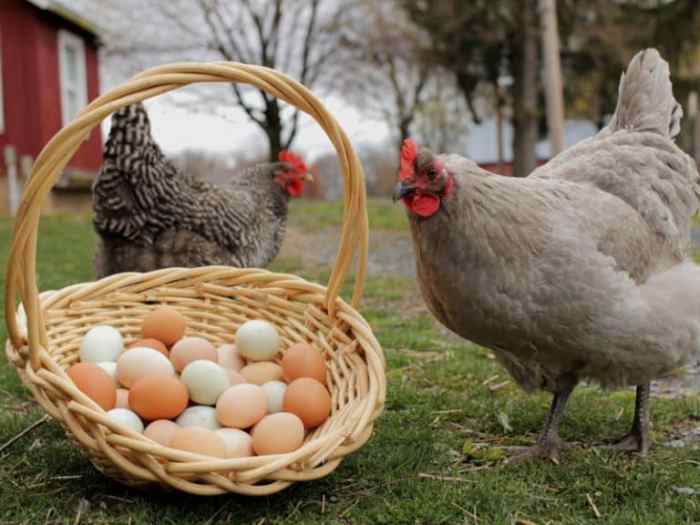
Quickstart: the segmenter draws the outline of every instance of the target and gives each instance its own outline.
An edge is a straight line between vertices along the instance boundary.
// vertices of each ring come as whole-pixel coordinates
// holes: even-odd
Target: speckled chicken
[[[683,111],[673,97],[668,64],[651,48],[636,54],[621,80],[617,108],[608,126],[596,135],[568,149],[524,178],[501,177],[484,171],[471,161],[455,155],[435,155],[410,141],[404,143],[395,198],[402,200],[408,211],[417,260],[417,273],[424,300],[437,319],[456,334],[493,350],[498,360],[524,390],[544,389],[555,394],[545,428],[536,445],[513,457],[513,462],[538,456],[558,462],[562,445],[558,429],[568,397],[578,382],[589,379],[609,388],[637,385],[636,409],[632,429],[615,447],[646,453],[649,447],[648,399],[650,381],[673,372],[698,353],[700,342],[700,268],[688,260],[690,218],[697,212],[700,182],[695,163],[674,144]]]
[[[143,272],[168,267],[194,267],[208,265],[225,265],[237,267],[265,267],[278,253],[285,234],[289,198],[302,193],[305,180],[310,176],[301,158],[287,150],[281,153],[279,163],[263,164],[250,168],[225,185],[216,185],[196,180],[180,172],[170,163],[152,137],[149,118],[141,103],[125,107],[113,115],[110,133],[105,149],[103,165],[93,187],[94,226],[100,238],[95,263],[98,277],[129,271]]]

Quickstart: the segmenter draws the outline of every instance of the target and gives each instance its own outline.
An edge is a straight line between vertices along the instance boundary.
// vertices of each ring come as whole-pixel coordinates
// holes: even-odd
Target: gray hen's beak
[[[404,184],[403,181],[399,181],[394,188],[392,198],[394,203],[415,190],[411,187]]]

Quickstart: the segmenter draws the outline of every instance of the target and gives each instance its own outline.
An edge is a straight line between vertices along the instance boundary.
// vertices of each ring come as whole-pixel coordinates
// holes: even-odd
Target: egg
[[[236,347],[241,356],[252,361],[263,361],[272,359],[278,353],[281,340],[275,326],[267,321],[259,320],[252,320],[246,322],[239,327],[236,333],[235,338]]]
[[[235,345],[226,344],[220,346],[217,348],[218,362],[222,367],[238,371],[246,364],[243,359],[236,349]]]
[[[229,378],[230,385],[233,385],[245,383],[249,382],[237,371],[231,369],[227,369],[227,371]]]
[[[186,385],[190,398],[195,402],[204,405],[214,405],[221,394],[230,386],[229,375],[228,371],[216,363],[205,360],[198,360],[190,363],[183,370],[181,376],[182,382]]]
[[[145,428],[144,435],[150,439],[164,446],[169,446],[174,434],[180,427],[172,421],[164,419],[160,419],[152,422]]]
[[[115,408],[108,411],[107,416],[114,421],[138,433],[143,433],[144,427],[140,418],[131,410],[119,408]]]
[[[161,353],[151,348],[141,347],[129,349],[122,354],[117,362],[117,377],[120,384],[129,388],[141,377],[158,375],[175,376],[175,371],[170,361]]]
[[[267,400],[267,412],[271,414],[283,411],[283,401],[285,392],[287,388],[286,384],[280,381],[269,381],[262,385],[262,387],[265,392]]]
[[[129,407],[142,418],[146,420],[169,419],[179,416],[187,407],[189,399],[187,386],[175,376],[154,375],[143,377],[133,383],[129,393]]]
[[[242,430],[230,428],[223,428],[216,431],[217,434],[224,440],[226,447],[226,458],[234,458],[254,456],[252,444],[253,442],[251,435]]]
[[[128,409],[129,407],[128,401],[129,397],[129,390],[121,388],[116,389],[116,402],[114,408],[124,408]]]
[[[142,326],[142,337],[148,339],[155,339],[162,342],[167,346],[171,346],[184,336],[186,327],[186,320],[178,311],[172,308],[163,306],[157,308],[151,312],[144,318]]]
[[[174,433],[170,442],[170,447],[194,453],[221,458],[225,458],[227,450],[226,445],[223,438],[213,431],[199,427],[185,427],[183,428],[178,428]]]
[[[264,361],[252,363],[244,367],[240,370],[240,374],[250,383],[261,385],[270,381],[278,380],[282,378],[283,372],[281,366],[273,362]]]
[[[117,383],[116,370],[116,363],[111,361],[102,362],[96,363],[98,367],[105,371],[113,380],[116,386]]]
[[[184,410],[181,415],[177,418],[176,423],[182,427],[192,427],[194,426],[214,430],[222,428],[217,419],[217,412],[213,407],[207,406],[198,406],[192,406]]]
[[[304,424],[300,418],[293,414],[285,412],[281,412],[265,416],[255,427],[252,432],[253,449],[258,455],[277,454],[289,453],[297,449],[302,445],[305,433]]]
[[[197,360],[206,360],[218,363],[218,355],[214,346],[206,340],[200,337],[185,337],[174,344],[170,353],[170,359],[177,371],[180,372],[190,363]]]
[[[67,374],[79,390],[105,410],[109,410],[114,408],[116,401],[116,385],[110,376],[101,368],[93,363],[76,363],[67,370]]]
[[[306,428],[313,428],[323,423],[328,417],[331,411],[331,398],[325,386],[318,381],[312,378],[299,378],[289,384],[284,396],[283,407],[284,411],[293,413],[298,416],[303,422]]]
[[[266,415],[267,409],[267,399],[264,391],[260,386],[252,384],[240,384],[228,388],[219,398],[216,405],[216,412],[218,421],[225,426],[242,429],[250,427],[256,423]]]
[[[99,325],[90,329],[82,339],[79,352],[81,362],[93,362],[116,361],[119,356],[124,350],[124,345],[122,336],[115,328],[105,325]]]
[[[306,343],[298,343],[289,347],[285,353],[280,363],[283,369],[285,379],[290,382],[301,377],[311,377],[324,384],[326,383],[326,377],[327,369],[325,361],[320,353]]]
[[[161,342],[156,339],[150,338],[145,339],[140,339],[133,342],[129,344],[127,348],[141,347],[145,347],[154,349],[160,352],[168,358],[169,354],[167,347]]]

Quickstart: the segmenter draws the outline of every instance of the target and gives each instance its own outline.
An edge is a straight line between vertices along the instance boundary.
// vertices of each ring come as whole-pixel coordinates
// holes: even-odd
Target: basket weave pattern
[[[367,254],[367,219],[362,168],[344,132],[313,95],[303,86],[275,71],[257,66],[229,63],[208,64],[175,64],[149,70],[93,102],[48,143],[38,158],[18,212],[8,266],[5,313],[10,337],[5,351],[24,382],[47,413],[60,422],[99,470],[123,483],[146,488],[171,487],[194,494],[211,495],[232,492],[250,495],[268,495],[299,481],[316,479],[331,473],[347,455],[365,444],[383,407],[386,389],[383,353],[368,324],[355,309],[362,294]],[[39,295],[36,282],[36,244],[41,201],[92,128],[118,108],[196,82],[236,82],[252,84],[308,113],[320,124],[336,148],[345,181],[343,222],[339,249],[327,288],[296,276],[260,270],[213,266],[191,269],[173,268],[147,273],[125,273]],[[104,411],[75,387],[64,371],[77,360],[80,342],[85,333],[96,324],[110,324],[122,332],[127,343],[140,337],[142,318],[157,305],[169,305],[184,315],[188,322],[188,335],[204,336],[216,344],[230,342],[238,326],[250,319],[266,319],[277,326],[285,347],[303,340],[326,356],[332,404],[331,418],[307,436],[303,446],[292,453],[234,459],[217,459],[164,447],[108,419]],[[352,305],[339,298],[339,290],[353,259],[357,261]],[[17,294],[23,303],[15,312]]]

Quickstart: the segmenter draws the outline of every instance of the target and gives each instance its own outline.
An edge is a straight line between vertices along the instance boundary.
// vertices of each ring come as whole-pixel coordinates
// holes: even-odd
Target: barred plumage
[[[149,118],[141,103],[125,107],[113,115],[109,138],[105,147],[103,166],[93,187],[94,226],[100,237],[96,261],[96,270],[99,277],[126,271],[148,271],[165,267],[192,267],[217,264],[239,267],[265,267],[278,254],[285,232],[290,193],[276,178],[286,173],[287,177],[304,174],[290,174],[290,166],[284,162],[259,165],[249,169],[226,185],[216,185],[200,181],[178,171],[165,156],[152,137]]]

